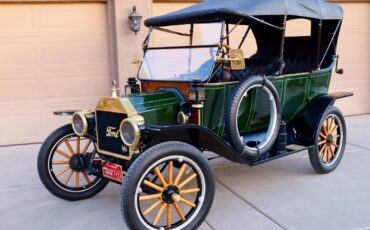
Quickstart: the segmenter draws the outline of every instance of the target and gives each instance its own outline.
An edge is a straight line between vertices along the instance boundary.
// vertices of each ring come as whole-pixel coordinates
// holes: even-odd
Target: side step
[[[261,155],[260,159],[259,159],[255,161],[247,160],[250,165],[253,166],[257,165],[270,161],[286,156],[302,151],[306,150],[312,147],[313,146],[307,146],[309,147],[293,144],[286,146],[286,151],[283,153],[272,152],[268,152],[264,154]]]

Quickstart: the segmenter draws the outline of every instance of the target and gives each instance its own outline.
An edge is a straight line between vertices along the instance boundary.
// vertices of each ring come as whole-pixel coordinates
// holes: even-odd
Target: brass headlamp
[[[125,145],[129,147],[136,147],[140,140],[140,126],[143,126],[145,122],[144,123],[144,118],[138,115],[133,117],[124,119],[121,123],[120,128],[120,136]]]
[[[85,136],[90,129],[94,128],[94,124],[95,116],[93,111],[89,110],[83,110],[85,111],[81,111],[75,112],[72,116],[72,122],[71,120],[72,127],[75,133],[79,136]]]

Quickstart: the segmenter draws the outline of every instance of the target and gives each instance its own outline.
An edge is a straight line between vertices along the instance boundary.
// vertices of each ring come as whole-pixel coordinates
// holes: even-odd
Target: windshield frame
[[[178,33],[178,34],[183,36],[188,36],[189,34],[189,45],[187,46],[172,46],[164,47],[166,46],[156,47],[149,47],[149,43],[152,31],[158,29],[154,27],[150,27],[149,33],[144,41],[143,46],[143,50],[144,54],[143,56],[143,60],[145,59],[145,56],[148,50],[155,50],[178,49],[186,49],[209,48],[218,48],[216,54],[218,57],[222,50],[222,45],[224,41],[226,38],[224,34],[225,34],[225,22],[224,20],[220,22],[217,23],[221,23],[221,29],[220,33],[219,42],[214,44],[200,45],[193,45],[194,25],[195,24],[190,24],[190,32],[188,35],[186,34],[182,34]],[[137,72],[137,78],[141,81],[165,82],[188,83],[192,81],[186,80],[176,80],[146,79],[142,79],[140,76],[140,72],[143,67],[144,61],[141,62]],[[202,82],[208,82],[210,78],[214,75],[213,71],[211,71],[208,77]],[[175,33],[177,32],[173,31],[167,30],[169,31],[160,30],[163,32],[171,33]],[[217,65],[216,60],[214,60],[213,67],[213,68]]]

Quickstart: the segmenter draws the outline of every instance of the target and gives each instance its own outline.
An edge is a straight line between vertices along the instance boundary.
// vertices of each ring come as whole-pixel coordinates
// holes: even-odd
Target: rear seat
[[[258,75],[262,75],[269,76],[278,74],[279,68],[279,62],[278,58],[248,58],[250,59],[245,59],[245,62],[246,68],[242,70],[234,70],[230,71],[231,75],[231,81],[239,81],[246,78],[250,76]],[[220,67],[216,72],[215,77],[217,81],[221,81],[222,77],[222,72]]]
[[[280,65],[279,58],[263,57],[259,57],[256,55],[248,59],[245,59],[246,68],[242,70],[234,70],[230,71],[231,75],[231,81],[239,81],[246,78],[250,76],[258,75],[271,76],[278,76],[279,72]],[[311,56],[305,57],[284,57],[284,63],[283,74],[295,74],[313,71],[316,67],[316,59]],[[222,72],[220,67],[216,73],[214,82],[221,82],[222,76]],[[324,68],[330,65],[331,61],[326,61],[321,68]]]
[[[283,74],[292,74],[297,73],[310,72],[315,69],[316,65],[316,61],[314,57],[310,56],[306,57],[285,57],[284,60],[284,65]]]

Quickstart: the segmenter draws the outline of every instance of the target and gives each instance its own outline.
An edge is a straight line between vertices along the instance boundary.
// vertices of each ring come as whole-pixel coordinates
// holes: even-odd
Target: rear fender
[[[321,95],[315,98],[308,103],[305,108],[290,124],[294,128],[296,132],[296,141],[300,144],[307,146],[313,145],[315,142],[315,133],[320,123],[323,114],[328,107],[333,105],[337,99],[348,97],[353,95],[353,93],[340,92],[342,93],[334,93],[326,95]]]

